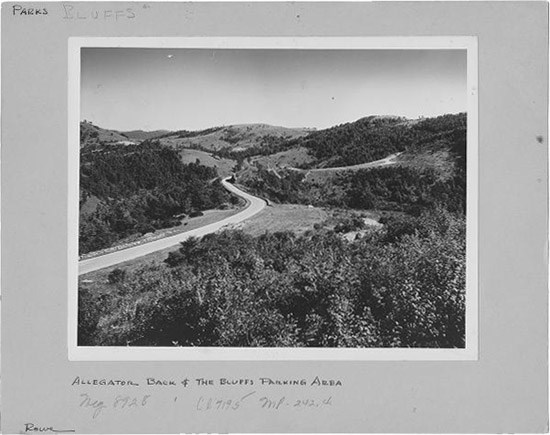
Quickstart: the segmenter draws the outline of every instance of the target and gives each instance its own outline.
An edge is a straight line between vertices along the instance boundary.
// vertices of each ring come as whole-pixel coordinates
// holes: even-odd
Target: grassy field
[[[264,209],[259,213],[251,218],[228,228],[233,229],[240,229],[252,235],[260,235],[267,231],[273,232],[280,231],[292,231],[296,233],[302,233],[313,228],[314,224],[323,222],[328,218],[329,214],[324,209],[296,204],[272,204]]]
[[[231,174],[236,163],[234,160],[219,158],[213,156],[207,152],[190,149],[183,149],[179,152],[181,160],[184,164],[195,163],[198,158],[199,161],[203,165],[217,168],[218,174],[222,177],[227,177]]]

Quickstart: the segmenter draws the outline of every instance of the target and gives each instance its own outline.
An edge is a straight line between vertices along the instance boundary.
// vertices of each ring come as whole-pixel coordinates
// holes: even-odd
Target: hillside
[[[182,163],[186,164],[199,162],[202,165],[209,167],[215,168],[220,177],[224,178],[232,174],[235,166],[235,161],[228,159],[220,158],[207,152],[193,149],[182,148],[184,149],[179,150],[179,155]]]
[[[80,146],[104,144],[118,144],[127,145],[139,143],[145,140],[153,139],[166,134],[170,132],[166,130],[145,131],[141,130],[126,131],[126,132],[115,130],[105,129],[85,120],[85,121],[80,122]]]
[[[246,159],[241,165],[242,169],[237,175],[237,181],[257,193],[277,202],[309,204],[323,206],[412,212],[419,209],[441,206],[453,212],[463,211],[465,206],[466,114],[457,114],[417,120],[408,120],[396,117],[369,117],[328,129],[313,132],[307,136],[287,141],[288,150],[265,156],[256,156]]]
[[[178,148],[191,148],[200,149],[206,151],[224,151],[241,152],[256,147],[268,146],[276,142],[282,142],[308,135],[313,130],[304,128],[289,128],[274,126],[263,124],[244,124],[220,127],[216,127],[201,131],[193,132],[184,130],[159,138],[162,144]]]
[[[120,132],[115,130],[110,130],[99,127],[87,121],[80,122],[80,146],[81,148],[88,145],[96,145],[101,143],[106,144],[110,144],[123,143],[121,144],[134,143],[127,136]]]
[[[104,129],[89,122],[84,121],[80,123],[80,144],[81,152],[89,151],[91,146],[97,152],[105,152],[105,146],[125,146],[141,144],[142,145],[147,145],[160,140],[166,144],[166,140],[161,140],[174,134],[166,130],[147,131],[141,130],[136,130],[123,132],[115,130]],[[180,161],[184,164],[198,163],[203,166],[215,169],[218,176],[223,177],[231,175],[235,166],[236,162],[231,159],[222,157],[200,149],[181,147],[174,147],[172,146],[168,148],[176,152],[180,157]],[[96,210],[99,201],[93,195],[81,202],[81,212],[85,215]],[[188,132],[187,135],[206,135],[208,131],[200,132]]]
[[[386,158],[390,155],[403,152],[414,153],[427,146],[431,146],[435,141],[451,142],[459,135],[465,134],[466,124],[466,114],[462,113],[454,115],[444,115],[439,117],[411,120],[402,117],[374,116],[365,117],[356,121],[313,132],[306,136],[292,141],[292,147],[298,146],[307,148],[310,154],[314,156],[315,160],[301,166],[305,169],[332,167],[342,167],[366,163]],[[449,144],[440,144],[444,146]]]
[[[81,132],[83,143],[132,144],[132,139],[156,136],[155,140],[162,147],[176,151],[184,164],[199,162],[218,171],[223,176],[236,172],[238,182],[257,194],[277,202],[409,212],[442,203],[451,211],[464,210],[466,142],[466,113],[414,120],[390,116],[370,116],[322,130],[294,129],[260,124],[238,125],[215,127],[200,131],[154,132],[137,131],[124,133],[102,129],[89,123],[83,122]],[[85,202],[84,210],[96,208]]]
[[[80,157],[80,202],[79,251],[81,255],[89,252],[107,248],[124,238],[180,225],[183,218],[188,215],[192,217],[205,210],[228,206],[236,200],[220,185],[216,168],[204,166],[197,162],[183,163],[177,151],[153,142],[144,142],[139,145],[117,146],[106,144],[81,148]]]
[[[411,120],[399,117],[377,116],[366,117],[353,122],[340,125],[323,130],[311,131],[306,135],[282,141],[273,147],[255,147],[240,153],[226,153],[218,152],[218,154],[242,160],[241,164],[245,178],[260,167],[276,173],[289,169],[304,174],[307,181],[326,181],[346,172],[391,165],[434,169],[443,180],[453,175],[455,163],[465,159],[465,145],[466,117],[464,113],[431,118]]]
[[[131,140],[139,142],[142,141],[156,138],[165,135],[170,132],[167,130],[156,130],[152,131],[136,130],[121,132],[121,134],[125,136]]]

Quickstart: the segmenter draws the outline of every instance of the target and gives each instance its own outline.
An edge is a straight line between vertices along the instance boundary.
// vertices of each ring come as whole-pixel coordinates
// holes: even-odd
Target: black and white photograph
[[[548,1],[362,1],[238,1],[68,2],[4,3],[2,8],[1,231],[1,432],[18,434],[344,433],[394,434],[548,433],[548,32]]]
[[[398,349],[466,349],[468,298],[467,257],[469,209],[467,156],[473,148],[468,138],[471,105],[466,48],[219,48],[87,46],[80,48],[79,107],[77,347],[195,348]]]

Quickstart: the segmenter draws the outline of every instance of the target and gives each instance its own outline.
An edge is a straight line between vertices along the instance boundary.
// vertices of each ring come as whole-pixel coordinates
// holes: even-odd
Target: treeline
[[[313,230],[300,236],[287,232],[252,237],[238,231],[228,231],[186,241],[166,259],[167,266],[148,266],[129,274],[116,270],[111,273],[109,286],[101,291],[82,285],[79,292],[79,345],[127,346],[339,347],[413,347],[464,348],[465,288],[465,220],[438,208],[418,216],[386,220],[384,229],[373,230],[354,242],[348,242],[335,232],[324,229]]]
[[[187,130],[180,130],[166,133],[162,135],[156,137],[156,139],[167,138],[167,137],[176,136],[179,138],[191,138],[210,134],[218,131],[223,129],[225,127],[212,127],[206,129],[193,131]]]
[[[215,168],[203,166],[198,162],[185,165],[181,161],[177,152],[154,141],[147,141],[139,145],[118,147],[108,147],[97,146],[84,148],[81,152],[80,202],[82,211],[85,202],[93,198],[99,203],[91,213],[81,211],[79,244],[80,254],[105,248],[123,238],[136,234],[142,234],[159,229],[178,225],[185,214],[193,215],[203,210],[217,207],[224,203],[235,202],[219,181],[212,181],[218,176]]]

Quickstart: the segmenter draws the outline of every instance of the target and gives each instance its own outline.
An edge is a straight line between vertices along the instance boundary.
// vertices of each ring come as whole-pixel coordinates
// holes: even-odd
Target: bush
[[[109,273],[108,278],[108,282],[111,284],[115,284],[120,283],[124,281],[126,277],[126,270],[125,270],[117,268],[115,269]]]
[[[404,235],[414,235],[420,225],[419,219],[405,215],[400,216],[395,216],[380,219],[380,223],[383,223],[385,227],[385,235],[384,240],[387,242],[392,243],[400,240]]]
[[[107,292],[107,300],[100,302],[83,288],[79,308],[82,331],[78,338],[86,345],[124,345],[243,346],[359,347],[463,347],[465,324],[465,226],[463,217],[454,216],[442,209],[416,217],[414,233],[404,233],[390,242],[385,232],[375,232],[355,242],[347,242],[331,231],[313,231],[300,236],[288,232],[268,233],[255,237],[236,231],[226,231],[184,241],[178,250],[170,253],[166,261],[170,267],[148,266],[129,274],[116,290]]]
[[[341,219],[334,227],[334,231],[338,233],[346,233],[364,228],[365,224],[363,219],[354,215],[353,217],[349,217]]]

